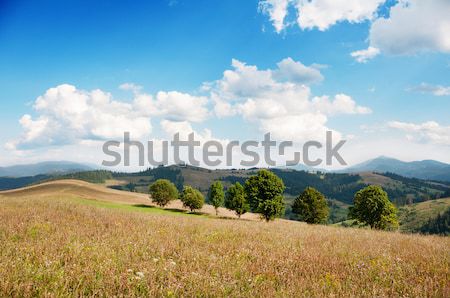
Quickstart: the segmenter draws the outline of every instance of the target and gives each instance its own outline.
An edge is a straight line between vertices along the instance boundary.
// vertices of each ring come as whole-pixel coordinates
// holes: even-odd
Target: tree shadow
[[[186,210],[182,209],[174,208],[165,208],[163,209],[169,211],[173,212],[182,213],[186,213]]]
[[[198,211],[188,211],[187,214],[198,215],[207,215],[209,214]]]
[[[131,206],[141,208],[156,208],[158,207],[150,205],[142,204],[134,204]]]
[[[209,215],[208,213],[204,213],[199,211],[190,211],[185,209],[173,208],[163,208],[156,206],[144,204],[134,204],[131,206],[138,208],[147,208],[160,209],[166,211],[177,213],[183,213],[191,215],[198,215],[200,216]]]

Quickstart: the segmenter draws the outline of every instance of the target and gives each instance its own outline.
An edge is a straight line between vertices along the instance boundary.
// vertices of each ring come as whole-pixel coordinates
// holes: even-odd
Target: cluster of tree
[[[447,236],[450,235],[450,208],[446,208],[448,209],[442,214],[437,214],[439,215],[435,218],[431,219],[419,229],[419,232],[426,234],[434,234],[443,235]]]
[[[37,183],[41,183],[42,181],[46,181],[51,179],[52,177],[48,175],[35,175],[37,176],[17,177],[0,177],[0,190],[5,190],[23,187],[29,185]]]
[[[236,182],[229,187],[225,194],[221,182],[217,181],[212,184],[208,193],[208,198],[211,203],[216,209],[216,214],[219,207],[224,206],[228,209],[234,211],[239,218],[247,212],[251,211],[255,213],[259,213],[261,217],[268,221],[272,220],[277,217],[282,216],[284,212],[284,201],[283,194],[285,187],[282,180],[272,172],[267,170],[260,170],[254,175],[248,178],[243,185],[239,182]]]
[[[161,207],[166,206],[170,201],[178,199],[178,198],[182,201],[185,208],[189,208],[191,212],[202,208],[204,204],[204,197],[201,192],[194,188],[190,186],[186,186],[185,185],[180,195],[177,188],[173,183],[166,179],[159,179],[149,186],[149,190],[151,197],[152,201]]]
[[[219,207],[224,206],[228,209],[234,211],[238,217],[250,211],[260,214],[267,222],[283,215],[285,205],[283,195],[285,188],[283,181],[271,171],[262,169],[247,179],[243,185],[239,182],[234,183],[224,193],[224,187],[220,181],[212,182],[208,192],[208,200],[215,207],[217,216]],[[380,186],[368,186],[355,193],[353,204],[350,208],[349,218],[375,229],[394,229],[398,227],[397,210],[388,197],[387,193]],[[306,187],[303,191],[294,201],[292,205],[292,210],[301,220],[311,224],[317,224],[326,223],[329,215],[329,207],[325,196],[313,187]],[[170,201],[179,198],[190,211],[201,209],[204,203],[204,198],[200,191],[190,186],[185,186],[180,195],[174,184],[166,179],[159,179],[149,187],[153,201],[162,207],[167,205]]]
[[[81,180],[92,183],[104,183],[106,180],[113,179],[112,173],[110,171],[104,170],[96,170],[92,171],[86,171],[67,174],[64,175],[59,177],[56,177],[56,179],[76,179]]]
[[[134,173],[114,173],[114,177],[122,177],[135,176],[133,177],[145,176],[150,177],[153,182],[160,179],[166,179],[173,182],[179,191],[183,191],[184,178],[180,168],[176,166],[161,166],[163,165],[153,168],[148,168],[147,170],[141,171]]]

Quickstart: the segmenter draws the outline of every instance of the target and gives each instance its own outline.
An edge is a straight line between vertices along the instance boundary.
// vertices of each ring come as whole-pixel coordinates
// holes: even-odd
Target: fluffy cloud
[[[271,132],[275,138],[302,141],[315,137],[317,139],[325,136],[325,132],[330,129],[326,125],[329,116],[340,114],[363,114],[370,113],[370,109],[357,105],[351,97],[344,94],[338,94],[332,100],[327,96],[313,97],[308,84],[323,78],[318,70],[306,66],[289,58],[278,63],[276,69],[259,70],[256,66],[246,64],[236,60],[232,61],[233,70],[225,70],[223,77],[209,86],[216,102],[215,112],[222,116],[238,114],[248,121],[257,125],[262,132]]]
[[[291,24],[286,21],[289,15],[290,7],[297,11],[297,24],[303,30],[316,28],[322,32],[339,22],[346,21],[352,23],[360,23],[366,21],[372,21],[369,36],[369,48],[352,52],[351,56],[361,63],[366,62],[381,53],[392,55],[410,55],[422,52],[435,52],[450,53],[450,20],[448,16],[450,11],[450,0],[435,0],[431,1],[417,0],[400,0],[391,7],[387,17],[378,17],[377,12],[378,8],[387,1],[384,0],[261,0],[260,5],[261,11],[269,16],[270,20],[278,33]]]
[[[358,62],[364,62],[376,56],[375,50],[372,50],[372,55],[366,55],[370,53],[369,49],[377,49],[379,52],[392,55],[410,55],[422,52],[437,52],[450,53],[450,19],[448,16],[450,11],[450,1],[446,0],[422,1],[424,0],[400,0],[396,5],[390,8],[390,14],[388,18],[378,18],[372,23],[369,36],[370,46],[367,50],[356,51],[352,53]]]
[[[352,52],[351,55],[357,62],[361,63],[365,63],[376,56],[380,53],[380,49],[376,48],[370,46],[365,50],[360,50]]]
[[[439,85],[431,85],[426,83],[422,83],[418,86],[417,86],[407,89],[410,91],[418,92],[423,93],[428,93],[432,94],[436,96],[446,96],[450,95],[450,86],[448,87],[443,86]]]
[[[346,21],[353,23],[359,23],[374,18],[377,8],[386,0],[303,0],[298,0],[296,4],[298,15],[298,23],[301,29],[310,29],[317,28],[322,31],[326,30],[337,22]]]
[[[395,6],[390,9],[390,17],[386,19],[382,18],[376,20],[372,25],[370,31],[370,44],[378,48],[383,52],[396,55],[407,54],[412,54],[423,51],[436,51],[450,53],[450,20],[449,16],[450,10],[450,1],[446,0],[435,0],[431,1],[415,0],[401,0]]]
[[[294,6],[297,12],[297,23],[301,29],[312,29],[316,28],[323,32],[333,25],[339,22],[346,21],[353,23],[359,23],[364,21],[373,19],[379,6],[387,0],[283,0],[265,0],[260,2],[260,6],[263,12],[269,15],[271,21],[275,28],[276,32],[280,32],[288,25],[285,21],[288,14],[289,6]]]
[[[337,94],[331,102],[328,96],[317,97],[313,98],[312,103],[316,110],[324,114],[330,115],[341,114],[367,114],[371,113],[371,109],[362,106],[358,106],[355,102],[350,96],[343,94]]]
[[[151,125],[148,111],[136,108],[135,103],[126,103],[112,100],[111,95],[100,90],[86,91],[77,89],[75,86],[64,84],[47,90],[45,94],[37,98],[33,106],[38,115],[35,119],[29,115],[25,115],[19,120],[24,131],[23,135],[18,139],[8,143],[6,147],[19,149],[39,146],[69,144],[81,139],[89,139],[94,140],[111,138],[122,136],[124,131],[128,131],[133,135],[141,137],[151,132]]]
[[[232,69],[225,70],[221,79],[203,84],[201,96],[175,91],[161,91],[153,95],[142,93],[142,88],[131,83],[121,84],[120,89],[133,91],[133,101],[114,101],[111,94],[100,90],[85,91],[67,84],[48,89],[45,94],[37,98],[33,105],[35,116],[25,115],[19,120],[24,132],[21,137],[7,144],[8,149],[28,149],[52,145],[81,144],[85,142],[121,138],[126,130],[135,138],[149,137],[152,130],[150,118],[159,120],[163,132],[172,136],[175,132],[187,134],[194,131],[190,123],[199,123],[214,115],[218,117],[240,116],[263,132],[271,132],[275,138],[302,141],[313,138],[318,139],[324,137],[327,130],[331,130],[327,125],[328,117],[340,114],[363,114],[370,113],[370,109],[360,106],[348,95],[338,94],[333,97],[325,96],[313,96],[309,85],[322,81],[323,77],[318,66],[307,66],[289,57],[278,62],[275,68],[261,70],[256,67],[237,60],[232,60]],[[197,134],[205,140],[212,135],[209,130]],[[210,103],[214,104],[214,113],[209,111]]]
[[[393,121],[388,123],[389,127],[400,130],[406,133],[406,137],[410,140],[416,140],[420,142],[436,144],[442,145],[446,145],[450,146],[450,126],[443,126],[438,123],[434,121],[430,121],[422,123],[417,124],[413,123],[401,122],[397,121]]]
[[[278,80],[295,82],[296,83],[306,83],[304,84],[319,82],[323,80],[323,76],[318,69],[314,66],[309,67],[302,64],[301,62],[295,61],[292,58],[288,57],[277,63],[278,69],[272,72],[273,76]]]
[[[161,115],[170,120],[177,121],[182,121],[203,122],[208,116],[209,110],[205,107],[208,102],[208,98],[203,96],[199,97],[190,95],[190,94],[173,91],[167,92],[161,91],[156,94],[156,100],[153,107],[155,115]]]
[[[24,131],[21,137],[6,144],[7,149],[29,149],[43,146],[72,144],[85,140],[102,140],[123,137],[123,132],[128,131],[135,139],[150,135],[152,128],[150,116],[158,116],[170,120],[199,122],[204,120],[208,115],[208,109],[205,107],[208,101],[206,97],[198,97],[174,91],[170,92],[158,92],[155,98],[150,95],[139,93],[141,88],[133,84],[125,84],[120,86],[121,89],[134,91],[135,97],[131,103],[113,100],[111,94],[98,89],[90,91],[81,90],[72,85],[65,84],[48,89],[44,95],[38,97],[34,103],[33,107],[37,115],[35,118],[27,114],[22,117],[19,121]]]
[[[193,129],[191,124],[187,121],[171,121],[165,119],[160,122],[161,127],[167,137],[171,138],[177,133],[179,133],[181,139],[186,140],[189,134],[194,133],[196,140],[202,141],[211,140],[212,138],[212,132],[208,129],[204,129],[202,133],[197,132]]]

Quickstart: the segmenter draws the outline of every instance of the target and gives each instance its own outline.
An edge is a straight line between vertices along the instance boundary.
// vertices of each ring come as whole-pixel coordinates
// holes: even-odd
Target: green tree
[[[197,209],[201,209],[204,203],[204,197],[201,192],[194,188],[190,186],[185,186],[181,194],[180,199],[183,203],[183,206],[190,209],[192,213],[192,211]]]
[[[174,184],[169,181],[170,180],[164,179],[159,179],[149,186],[149,191],[153,202],[162,207],[166,206],[171,200],[174,200],[178,198],[178,191]]]
[[[250,207],[245,197],[244,187],[238,182],[236,182],[236,183],[232,185],[227,189],[225,202],[225,206],[227,209],[234,210],[237,215],[239,219],[243,213],[244,214],[250,210]]]
[[[209,202],[213,205],[215,209],[216,215],[218,215],[218,208],[224,205],[224,196],[225,196],[222,183],[220,181],[216,181],[211,184],[208,194],[208,198]]]
[[[322,194],[314,188],[308,186],[295,200],[292,206],[292,211],[299,215],[300,219],[310,224],[326,223],[328,218],[329,213],[329,209],[325,198],[323,194]]]
[[[272,172],[264,169],[261,170],[255,175],[246,180],[244,187],[246,196],[247,199],[253,212],[260,213],[263,218],[267,221],[272,220],[276,217],[282,216],[284,212],[284,201],[283,194],[285,187],[283,181]]]
[[[357,192],[354,197],[354,205],[350,207],[349,214],[349,219],[355,219],[358,221],[368,225],[372,228],[385,230],[390,229],[394,229],[398,227],[397,211],[394,205],[390,201],[386,192],[379,186],[371,185]]]

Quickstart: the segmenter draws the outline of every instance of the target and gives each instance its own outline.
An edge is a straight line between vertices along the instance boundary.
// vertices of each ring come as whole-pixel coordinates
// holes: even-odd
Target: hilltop
[[[148,194],[117,190],[106,187],[111,184],[116,184],[118,181],[111,180],[107,181],[103,185],[99,184],[94,184],[80,180],[68,179],[62,180],[56,180],[17,189],[4,191],[0,191],[0,196],[7,198],[59,198],[63,197],[69,199],[75,199],[86,204],[96,204],[100,206],[107,207],[123,208],[134,207],[132,209],[144,211],[151,208],[156,209]],[[169,212],[179,212],[184,211],[182,204],[178,199],[170,202],[165,209]],[[206,204],[198,211],[202,214],[209,215],[215,214],[215,209],[210,205]],[[224,208],[219,208],[219,212],[220,216],[225,217],[235,218],[234,213]],[[242,219],[258,219],[257,215],[250,213],[242,215]],[[116,204],[111,205],[107,203]]]

